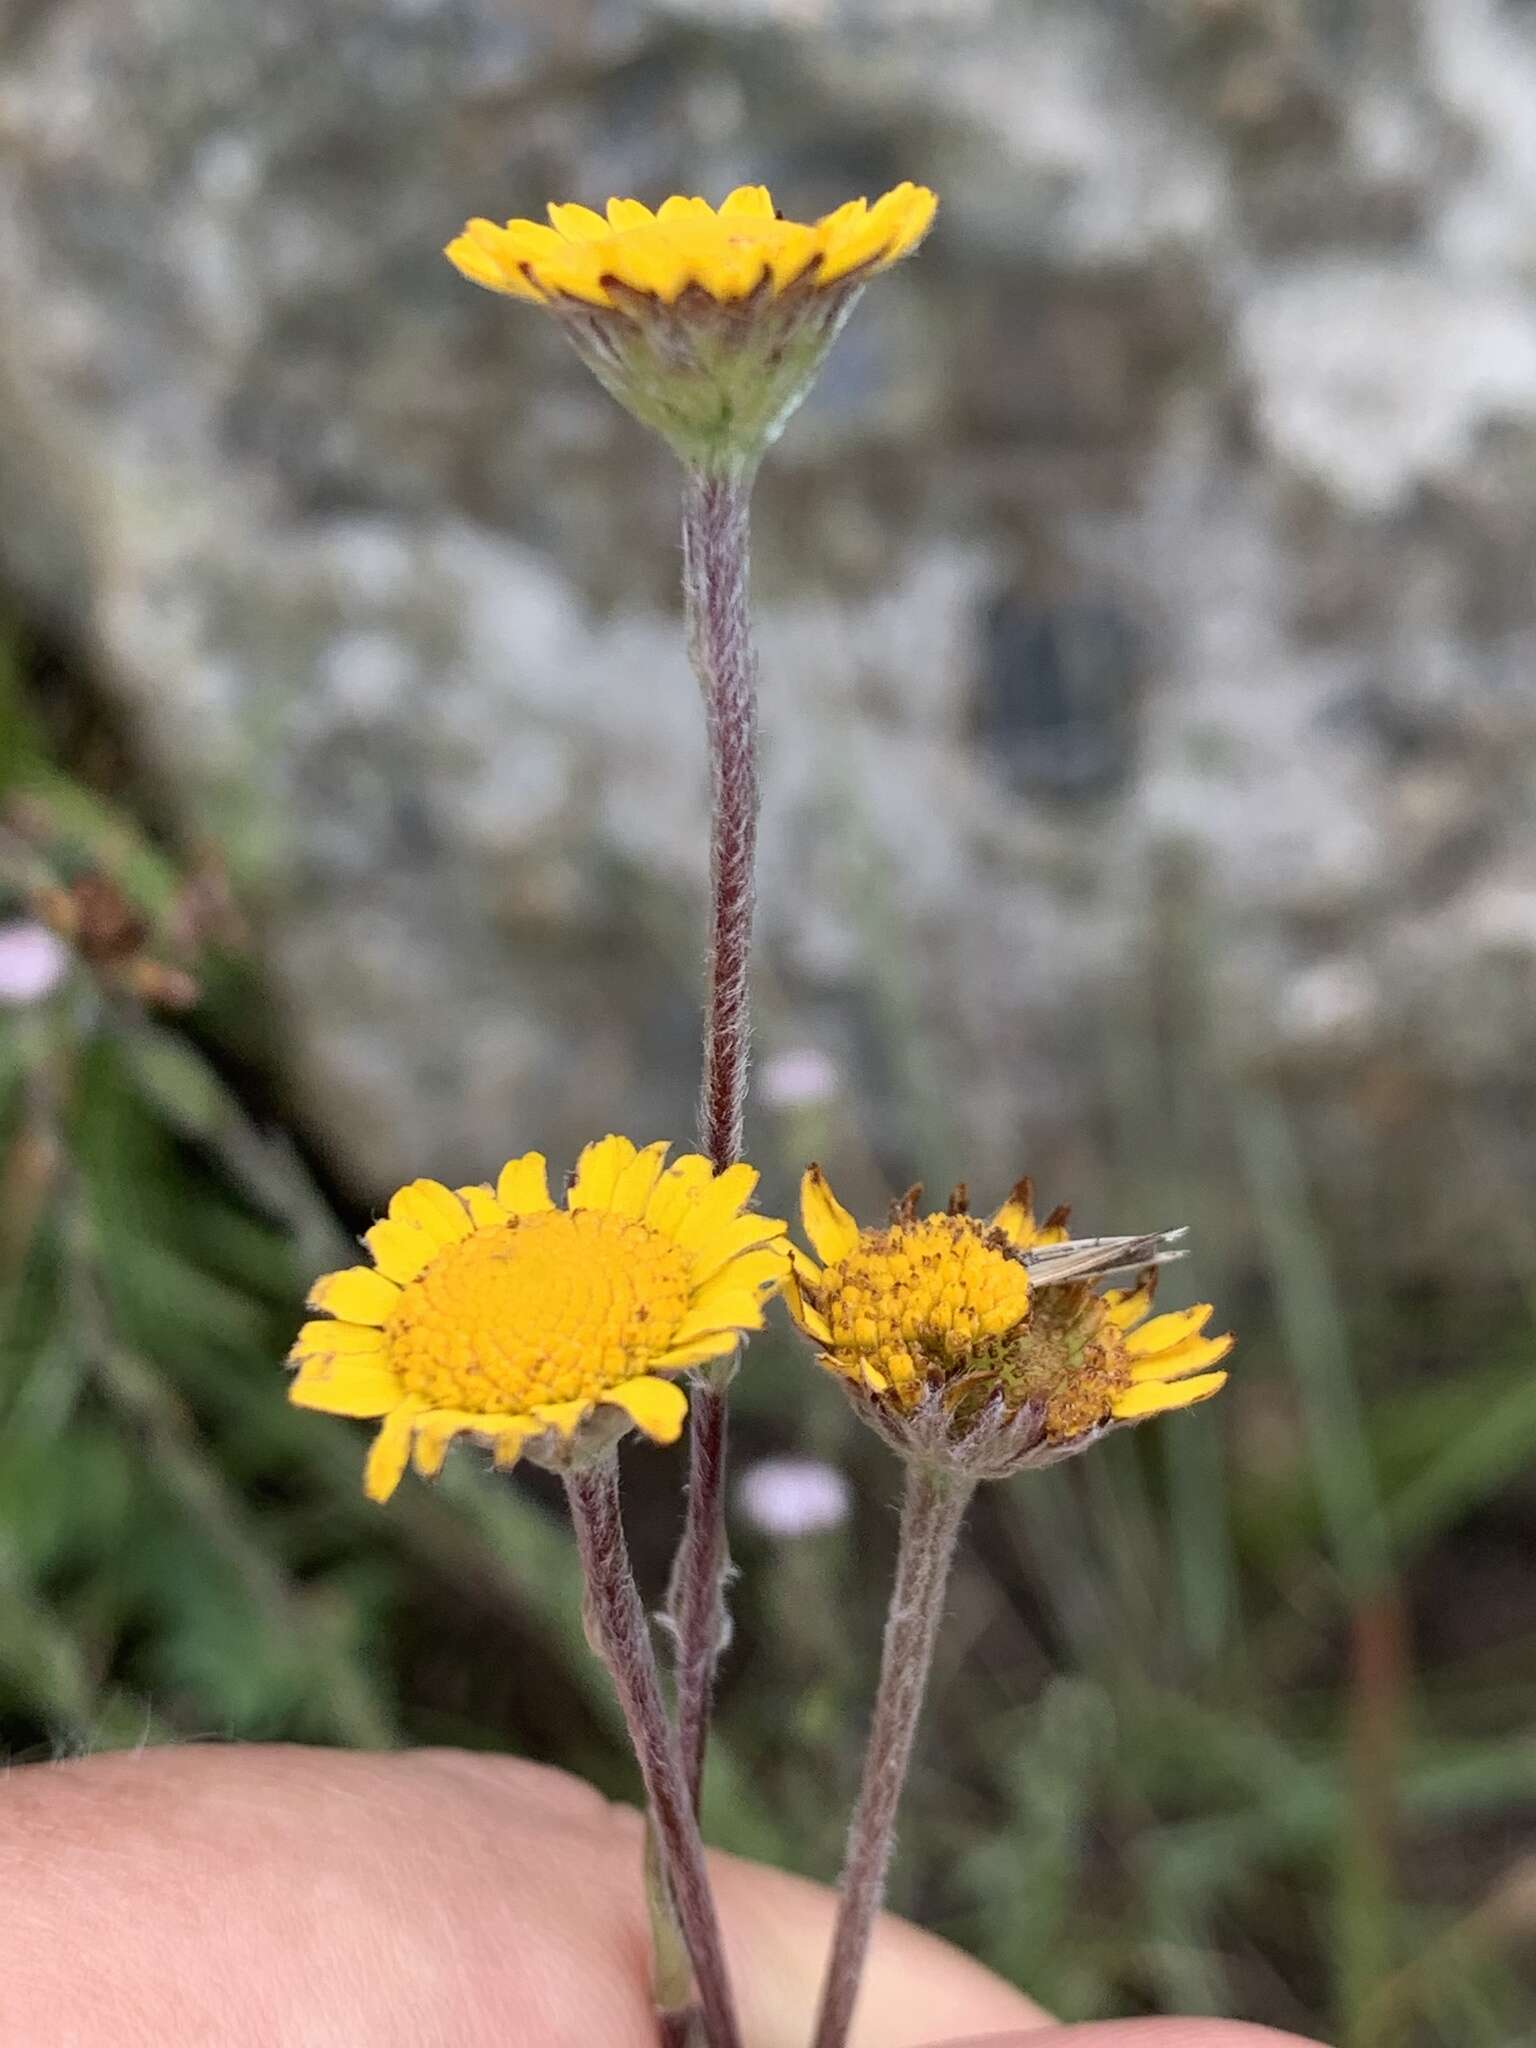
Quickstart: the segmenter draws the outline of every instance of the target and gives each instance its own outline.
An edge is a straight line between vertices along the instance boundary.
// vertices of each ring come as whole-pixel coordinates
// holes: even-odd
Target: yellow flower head
[[[444,252],[465,276],[490,289],[530,301],[555,313],[599,380],[637,417],[663,434],[687,462],[710,468],[751,465],[797,405],[865,281],[911,252],[926,233],[938,204],[932,191],[906,182],[871,204],[860,198],[809,224],[781,219],[765,186],[738,187],[716,209],[699,197],[670,196],[655,212],[632,198],[609,199],[604,215],[576,204],[550,204],[548,222],[471,220]]]
[[[856,199],[809,225],[782,219],[765,186],[738,187],[716,209],[700,197],[670,196],[655,212],[632,198],[612,198],[603,215],[577,204],[550,204],[549,225],[518,219],[501,226],[474,218],[445,251],[463,274],[486,287],[546,305],[567,298],[605,310],[623,309],[627,294],[642,294],[670,307],[690,292],[729,306],[759,294],[824,293],[852,277],[866,278],[907,254],[927,231],[937,203],[931,191],[909,184],[900,185],[873,204]]]
[[[1206,1305],[1149,1319],[1157,1271],[1149,1267],[1133,1288],[1097,1292],[1091,1278],[1149,1255],[1161,1239],[1068,1240],[1065,1208],[1036,1223],[1030,1185],[1022,1180],[996,1214],[986,1221],[970,1216],[963,1187],[944,1213],[918,1214],[916,1190],[894,1207],[886,1227],[861,1230],[814,1165],[802,1182],[802,1219],[820,1266],[795,1248],[787,1295],[796,1322],[817,1347],[821,1363],[842,1378],[860,1410],[902,1452],[990,1477],[1071,1454],[1114,1427],[1209,1398],[1225,1384],[1227,1373],[1211,1370],[1231,1349],[1234,1338],[1202,1335],[1213,1309]]]
[[[440,1470],[449,1442],[462,1432],[490,1443],[499,1466],[511,1466],[522,1452],[562,1470],[598,1455],[633,1423],[659,1443],[677,1439],[687,1410],[686,1395],[669,1375],[733,1351],[743,1333],[761,1329],[764,1303],[780,1285],[786,1268],[783,1222],[743,1211],[758,1177],[744,1164],[717,1173],[705,1157],[685,1154],[666,1167],[667,1144],[636,1145],[613,1135],[585,1148],[561,1209],[549,1197],[545,1157],[531,1152],[507,1164],[495,1185],[450,1189],[421,1179],[399,1191],[365,1240],[375,1262],[321,1277],[309,1301],[328,1318],[305,1324],[290,1356],[298,1368],[289,1395],[300,1406],[383,1421],[367,1461],[365,1491],[382,1502],[395,1490],[410,1455],[428,1477]]]

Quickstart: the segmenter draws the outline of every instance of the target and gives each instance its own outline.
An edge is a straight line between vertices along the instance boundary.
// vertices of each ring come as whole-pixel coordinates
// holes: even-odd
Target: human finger
[[[209,2048],[265,2048],[271,2041],[340,2040],[366,2048],[654,2048],[637,1816],[560,1773],[506,1759],[441,1752],[380,1756],[286,1748],[197,1748],[124,1754],[12,1772],[0,1793],[0,1908],[12,1937],[4,2001],[10,2037],[44,2048],[108,2038],[119,2048],[193,2039]],[[725,1856],[712,1862],[749,2048],[799,2048],[808,2036],[835,1902],[825,1888]],[[1027,2028],[1043,2018],[1031,2003],[945,1943],[889,1920],[878,1931],[852,2048],[907,2048],[945,2033]]]

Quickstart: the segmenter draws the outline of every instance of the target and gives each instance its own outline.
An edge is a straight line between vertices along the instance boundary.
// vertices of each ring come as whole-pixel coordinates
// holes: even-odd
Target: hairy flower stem
[[[908,1465],[895,1579],[886,1621],[880,1677],[858,1799],[848,1836],[837,1917],[813,2048],[845,2048],[876,1915],[882,1903],[894,1841],[895,1816],[908,1769],[942,1611],[951,1560],[973,1482],[916,1462]]]
[[[711,917],[700,1112],[701,1146],[718,1170],[735,1162],[741,1155],[750,1040],[749,975],[758,797],[756,762],[756,658],[750,635],[748,597],[750,473],[724,475],[690,469],[685,482],[683,525],[684,591],[690,657],[703,694],[711,769]],[[726,1389],[735,1366],[724,1360],[695,1377],[690,1420],[690,1472],[685,1525],[676,1560],[669,1606],[675,1639],[679,1741],[691,1799],[698,1810],[716,1670],[727,1626],[725,1592],[730,1570],[724,1519],[727,1430]]]
[[[690,472],[685,485],[683,526],[684,592],[690,657],[703,694],[712,778],[710,873],[711,920],[700,1115],[702,1147],[718,1170],[741,1155],[750,1034],[748,988],[758,797],[756,766],[757,664],[750,633],[748,601],[749,478]]]
[[[616,1459],[612,1454],[586,1470],[566,1475],[566,1484],[585,1576],[588,1630],[609,1668],[643,1778],[652,1825],[677,1921],[692,1963],[707,2048],[742,2048],[702,1844],[661,1690],[646,1616],[631,1568],[622,1525]],[[684,2022],[668,2014],[673,2029]]]
[[[695,1814],[699,1809],[716,1671],[727,1628],[726,1587],[731,1569],[724,1519],[728,1424],[725,1384],[713,1384],[706,1370],[696,1378],[690,1402],[690,1472],[685,1522],[673,1568],[669,1612],[675,1644],[678,1734],[685,1779]]]

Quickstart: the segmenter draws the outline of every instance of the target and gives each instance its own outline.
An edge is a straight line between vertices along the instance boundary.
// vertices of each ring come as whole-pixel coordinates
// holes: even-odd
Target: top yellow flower
[[[610,198],[604,215],[577,204],[550,204],[549,223],[472,219],[444,252],[464,276],[490,289],[537,304],[554,313],[594,374],[635,416],[662,434],[689,465],[706,470],[748,471],[797,405],[865,281],[914,250],[932,222],[937,202],[931,190],[905,182],[872,203],[855,199],[810,224],[781,219],[765,186],[740,186],[716,209],[700,198],[672,195],[655,211],[630,198]]]
[[[938,202],[928,189],[904,182],[871,205],[861,197],[808,225],[779,218],[766,186],[739,186],[716,209],[702,198],[673,195],[654,211],[632,198],[611,198],[603,215],[579,204],[550,204],[548,225],[512,219],[504,226],[473,218],[445,252],[465,276],[489,288],[543,304],[567,297],[598,308],[624,307],[627,294],[639,293],[671,307],[691,288],[719,304],[736,304],[762,290],[774,297],[793,290],[816,292],[875,274],[911,251],[929,228]]]

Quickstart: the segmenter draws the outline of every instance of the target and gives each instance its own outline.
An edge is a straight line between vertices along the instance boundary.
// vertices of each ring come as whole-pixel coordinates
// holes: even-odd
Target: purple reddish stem
[[[718,1171],[741,1156],[750,1041],[749,976],[758,805],[756,659],[750,635],[748,592],[750,477],[691,472],[686,479],[683,522],[684,586],[690,655],[703,695],[711,770],[710,935],[700,1113],[701,1145]],[[730,1570],[724,1519],[728,1424],[725,1391],[732,1369],[728,1360],[696,1376],[690,1417],[690,1472],[686,1520],[674,1570],[670,1609],[676,1641],[677,1701],[680,1749],[695,1811],[699,1804],[717,1664],[726,1628],[725,1588]]]
[[[678,1925],[692,1965],[707,2048],[742,2048],[699,1829],[661,1690],[647,1617],[635,1582],[623,1530],[616,1458],[610,1454],[595,1466],[569,1474],[565,1480],[584,1572],[589,1630],[610,1671],[642,1775],[655,1838]],[[663,2039],[687,2039],[688,2016],[674,2013],[659,2016]]]
[[[690,1412],[690,1475],[685,1524],[674,1567],[670,1608],[676,1644],[676,1681],[679,1747],[694,1812],[699,1809],[716,1670],[727,1623],[725,1588],[730,1568],[724,1522],[724,1483],[727,1449],[727,1402],[725,1392],[701,1376],[693,1386]]]
[[[702,1146],[718,1170],[741,1157],[749,1052],[749,958],[752,928],[758,792],[756,768],[756,656],[751,642],[748,603],[748,481],[691,473],[685,488],[683,544],[690,655],[703,692],[712,776],[711,847],[711,921],[700,1116]]]

